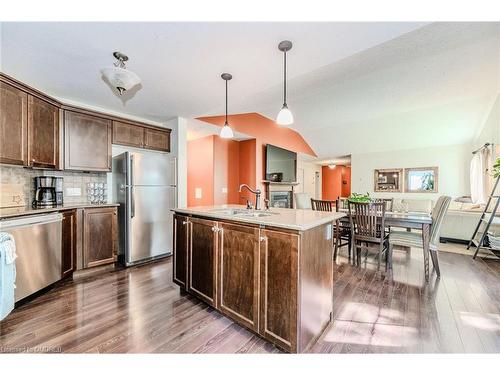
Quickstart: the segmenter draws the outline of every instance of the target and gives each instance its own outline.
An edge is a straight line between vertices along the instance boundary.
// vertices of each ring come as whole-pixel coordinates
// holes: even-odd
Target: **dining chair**
[[[393,209],[393,203],[394,199],[392,198],[374,198],[373,197],[372,202],[386,202],[386,211],[392,211]]]
[[[335,233],[334,238],[334,262],[337,259],[338,249],[344,246],[348,246],[348,259],[351,260],[351,247],[352,249],[351,240],[351,234],[350,225],[346,224],[346,223],[336,219],[336,221],[333,228]],[[316,200],[311,198],[311,206],[313,210],[322,211],[334,211],[339,212],[339,199],[334,201],[322,200]]]
[[[328,211],[330,212],[334,210],[336,205],[336,201],[324,200],[318,200],[311,198],[310,200],[312,209],[318,211]]]
[[[441,196],[437,201],[432,211],[432,222],[430,232],[430,243],[429,248],[432,262],[438,277],[440,277],[440,270],[437,250],[438,252],[439,235],[445,215],[451,201],[451,197],[447,196]],[[388,268],[392,269],[392,260],[393,246],[396,245],[410,247],[421,248],[423,251],[423,239],[421,233],[395,231],[391,231],[389,235]]]
[[[359,266],[361,263],[361,252],[364,248],[368,252],[370,249],[370,244],[378,244],[378,263],[377,270],[380,270],[380,266],[382,261],[382,255],[388,250],[388,235],[385,230],[386,202],[352,202],[348,201],[348,209],[353,243],[356,250],[355,257]]]

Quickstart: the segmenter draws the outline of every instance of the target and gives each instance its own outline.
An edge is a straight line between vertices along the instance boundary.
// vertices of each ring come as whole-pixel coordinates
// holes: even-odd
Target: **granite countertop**
[[[178,213],[200,216],[215,219],[222,219],[234,221],[281,228],[304,231],[336,220],[347,215],[342,212],[327,212],[299,209],[288,209],[272,208],[268,210],[262,210],[258,211],[252,210],[247,211],[245,205],[220,205],[218,206],[203,206],[184,208],[178,208],[171,210]],[[250,214],[247,216],[231,215],[228,210],[244,210]],[[255,213],[270,214],[262,217],[250,216]]]
[[[5,208],[0,208],[0,219],[10,218],[12,217],[30,215],[47,213],[67,210],[71,209],[84,208],[109,207],[114,207],[120,205],[117,203],[112,203],[92,204],[85,202],[87,203],[70,203],[57,206],[45,207],[40,207],[34,208],[31,206],[25,206]]]

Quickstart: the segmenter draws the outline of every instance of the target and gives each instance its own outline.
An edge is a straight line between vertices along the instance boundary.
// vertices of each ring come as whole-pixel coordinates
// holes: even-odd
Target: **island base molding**
[[[328,223],[303,231],[297,231],[278,228],[270,228],[253,224],[180,214],[174,214],[174,256],[173,281],[185,291],[205,302],[220,312],[284,350],[293,353],[305,352],[319,337],[332,320],[333,269],[332,264],[333,255],[332,224]]]

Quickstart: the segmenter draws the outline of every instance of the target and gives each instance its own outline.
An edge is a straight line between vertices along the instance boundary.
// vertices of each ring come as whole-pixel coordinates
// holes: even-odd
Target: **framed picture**
[[[438,167],[421,167],[417,168],[405,168],[405,192],[412,193],[438,193]]]
[[[374,192],[402,192],[402,187],[403,169],[374,169]]]

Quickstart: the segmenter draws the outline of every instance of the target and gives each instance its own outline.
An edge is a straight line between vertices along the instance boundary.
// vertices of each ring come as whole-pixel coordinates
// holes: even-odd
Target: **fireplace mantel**
[[[295,186],[299,185],[299,182],[278,182],[266,180],[264,180],[261,182],[267,185],[273,185],[290,186]]]

